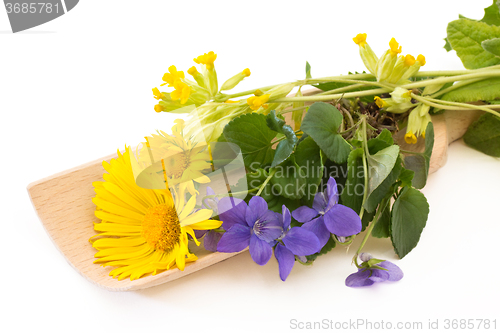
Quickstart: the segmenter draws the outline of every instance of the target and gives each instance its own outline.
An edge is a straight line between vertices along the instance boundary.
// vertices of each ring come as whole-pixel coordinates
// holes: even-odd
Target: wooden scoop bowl
[[[192,250],[198,257],[197,261],[187,264],[184,271],[174,269],[162,272],[154,276],[150,275],[133,281],[127,279],[120,281],[109,276],[112,267],[103,267],[93,263],[96,251],[89,242],[89,238],[96,234],[93,228],[93,222],[99,221],[94,215],[95,207],[91,199],[95,194],[93,189],[92,182],[102,180],[105,171],[102,166],[103,160],[108,161],[118,156],[114,154],[100,159],[37,181],[28,185],[28,191],[33,205],[45,229],[55,245],[67,260],[80,274],[93,283],[108,290],[115,291],[124,291],[137,290],[154,286],[177,279],[231,257],[239,253],[214,253],[204,250],[202,246],[198,247],[194,246]],[[468,126],[480,116],[481,112],[473,111],[446,111],[446,113],[433,117],[435,132],[434,150],[430,164],[430,173],[435,172],[446,163],[448,145],[463,136]],[[397,133],[396,138],[404,147],[403,133]],[[403,149],[415,150],[415,145]]]

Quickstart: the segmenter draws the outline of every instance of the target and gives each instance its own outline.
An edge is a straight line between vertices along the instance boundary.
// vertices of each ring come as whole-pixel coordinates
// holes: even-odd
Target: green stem
[[[369,156],[369,152],[367,144],[367,123],[366,116],[362,116],[364,117],[359,121],[362,121],[362,125],[363,147],[363,155],[362,155],[364,178],[364,190],[361,208],[359,215],[360,219],[362,219],[365,211],[364,206],[366,202],[368,193],[368,183],[369,177],[367,163],[367,156]]]
[[[263,190],[270,180],[274,175],[276,173],[277,169],[273,169],[269,175],[261,186],[256,196],[260,196]]]
[[[470,84],[476,82],[483,80],[482,78],[477,78],[479,79],[466,80],[458,82],[453,85],[452,86],[437,92],[437,93],[431,95],[430,97],[433,98],[438,97],[444,94],[454,90],[456,89]]]
[[[285,110],[279,113],[280,114],[284,114],[300,110],[302,110],[306,109],[310,106],[302,106],[304,107],[299,107],[287,110]]]
[[[285,102],[308,101],[329,101],[338,99],[343,98],[349,98],[366,96],[377,95],[389,92],[393,90],[382,88],[374,89],[362,91],[347,93],[343,94],[321,95],[320,96],[316,95],[312,96],[294,97],[287,97],[278,99],[270,102],[282,103]]]
[[[337,93],[339,93],[352,90],[352,89],[356,89],[361,88],[367,86],[366,84],[354,84],[349,86],[333,89],[334,90],[324,91],[316,95],[327,95]]]
[[[422,87],[429,85],[449,83],[450,82],[461,81],[471,79],[479,78],[496,77],[500,77],[500,70],[494,70],[492,71],[481,71],[476,73],[446,77],[439,78],[419,81],[410,83],[402,86],[401,87],[406,89],[410,89]]]
[[[470,104],[453,102],[445,101],[440,100],[426,97],[419,96],[412,93],[411,97],[423,103],[434,107],[443,109],[460,110],[466,110],[470,111],[470,109],[475,109],[487,112],[500,117],[500,113],[486,107],[475,105]]]

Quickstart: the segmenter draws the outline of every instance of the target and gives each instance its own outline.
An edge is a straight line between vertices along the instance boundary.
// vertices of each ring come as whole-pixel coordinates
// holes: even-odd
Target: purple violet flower
[[[219,201],[219,216],[223,222],[223,226],[226,231],[221,238],[217,246],[218,252],[239,252],[249,246],[249,251],[252,258],[258,265],[265,265],[270,259],[272,255],[272,247],[270,243],[274,242],[282,233],[282,226],[281,215],[268,210],[267,202],[261,197],[255,196],[249,202],[248,207],[244,201],[234,198],[224,198]]]
[[[377,259],[373,259],[372,256],[366,253],[361,253],[360,258],[363,262],[357,272],[350,275],[346,278],[345,284],[349,287],[360,287],[373,285],[375,282],[392,281],[398,281],[402,279],[404,274],[398,266],[388,261],[382,261]]]
[[[331,233],[341,237],[346,237],[354,235],[360,232],[362,228],[361,220],[356,212],[350,208],[340,204],[338,204],[339,196],[336,182],[334,178],[330,177],[325,191],[316,193],[313,203],[313,209],[303,205],[292,212],[292,216],[299,222],[305,222],[302,226],[304,229],[309,230],[316,234],[320,242],[321,248],[327,243]]]
[[[294,266],[295,260],[295,256],[304,256],[313,254],[321,250],[320,242],[316,235],[312,232],[300,227],[296,227],[290,228],[291,220],[291,214],[287,207],[283,204],[282,208],[283,234],[278,238],[278,242],[275,248],[274,253],[279,265],[279,272],[281,280],[285,281]]]
[[[217,232],[213,230],[194,230],[196,238],[200,238],[205,236],[203,244],[206,250],[213,252],[217,252],[217,245],[223,233],[221,232]],[[214,211],[214,215],[218,215],[218,208],[219,198],[215,197],[203,201],[202,206],[203,209],[210,209]],[[206,196],[211,196],[216,194],[211,187],[206,187]],[[208,206],[207,208],[205,202]]]

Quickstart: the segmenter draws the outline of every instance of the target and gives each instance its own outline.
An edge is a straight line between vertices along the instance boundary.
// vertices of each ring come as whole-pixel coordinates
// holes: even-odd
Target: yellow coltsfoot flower
[[[352,39],[359,47],[360,55],[364,63],[366,68],[374,75],[376,75],[376,67],[378,60],[378,58],[373,51],[367,42],[366,43],[367,33],[359,34]]]
[[[221,92],[223,90],[230,90],[232,89],[238,84],[246,77],[249,77],[251,74],[250,70],[247,67],[246,69],[232,77],[225,82],[224,83],[221,88]]]
[[[180,80],[178,80],[174,83],[174,87],[175,89],[170,95],[172,100],[175,101],[180,99],[180,104],[185,104],[189,98],[191,93],[191,87],[186,84]]]
[[[265,110],[268,106],[266,103],[269,101],[270,94],[263,94],[265,95],[257,96],[252,96],[247,99],[247,104],[250,106],[251,110],[255,111],[261,108],[262,106]]]
[[[168,87],[174,87],[175,82],[180,79],[184,79],[185,77],[184,72],[182,71],[177,71],[176,67],[173,65],[168,68],[168,72],[164,74],[162,80],[166,82],[160,85],[162,86],[168,84]]]

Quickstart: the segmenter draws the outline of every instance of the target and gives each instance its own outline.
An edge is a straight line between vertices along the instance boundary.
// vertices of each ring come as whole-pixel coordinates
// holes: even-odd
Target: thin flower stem
[[[352,89],[356,89],[361,88],[367,86],[366,84],[353,84],[348,86],[334,89],[333,90],[325,91],[322,92],[315,95],[327,95],[337,93],[346,92],[344,91],[349,91]]]
[[[470,74],[460,75],[448,77],[443,77],[434,79],[424,80],[419,81],[410,83],[402,86],[401,87],[406,89],[410,89],[422,87],[429,85],[439,84],[465,80],[479,78],[500,77],[500,70],[494,70],[492,71],[483,71]]]
[[[368,191],[368,181],[369,179],[367,163],[367,157],[369,154],[367,143],[367,128],[366,123],[367,121],[366,116],[363,116],[361,120],[360,119],[362,125],[363,147],[363,155],[362,155],[364,178],[364,191],[363,196],[360,213],[359,214],[360,219],[362,219],[365,211],[364,206],[367,199]]]
[[[412,93],[411,97],[423,103],[437,108],[455,110],[465,110],[470,111],[470,109],[475,109],[487,112],[500,117],[500,113],[493,110],[489,108],[481,106],[462,103],[451,102],[419,96]],[[441,102],[443,104],[437,104]]]
[[[261,186],[256,196],[260,196],[263,190],[270,180],[274,175],[276,173],[277,169],[273,169],[269,175]]]
[[[431,98],[433,98],[437,97],[461,87],[476,82],[483,80],[482,78],[477,78],[479,79],[474,79],[461,81],[456,83],[450,87],[447,88],[430,95]]]
[[[347,93],[343,94],[321,95],[320,96],[316,95],[312,96],[292,97],[286,97],[271,101],[270,102],[282,103],[285,102],[308,101],[329,101],[342,98],[349,98],[366,96],[377,95],[385,93],[392,91],[391,89],[381,88],[377,89],[374,89],[362,91]]]
[[[306,109],[310,106],[302,106],[304,107],[299,107],[287,110],[282,111],[278,114],[284,114],[300,110],[302,110]]]
[[[342,132],[339,132],[340,135],[341,133],[341,135],[349,132],[352,131],[352,130],[357,128],[361,122],[362,121],[359,121],[355,124],[354,124],[349,128]],[[351,124],[352,122],[352,117],[351,119]]]

